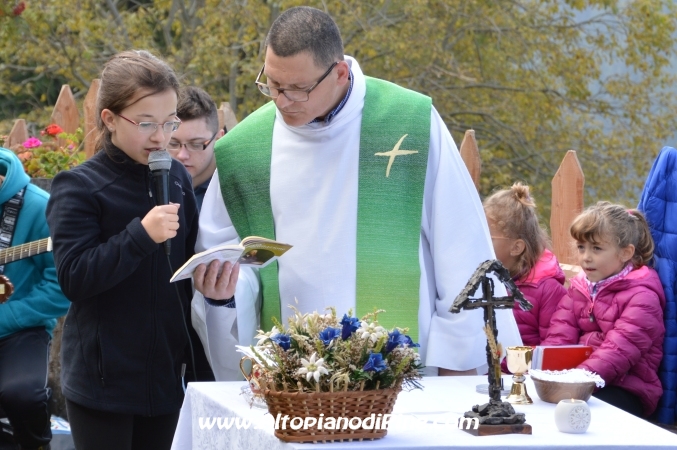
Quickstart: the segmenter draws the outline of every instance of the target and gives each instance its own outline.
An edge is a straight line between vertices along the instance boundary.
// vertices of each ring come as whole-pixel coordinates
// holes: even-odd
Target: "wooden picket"
[[[15,145],[23,144],[29,137],[26,122],[24,119],[17,119],[14,124],[12,129],[8,136],[7,140],[3,143],[5,147],[10,148]]]
[[[74,133],[80,125],[80,115],[76,103],[69,85],[63,85],[51,116],[50,123],[59,125],[66,133]]]
[[[475,130],[467,130],[462,141],[460,148],[460,153],[463,160],[477,189],[479,190],[479,185],[481,170],[481,159],[479,153],[479,149],[475,137]]]
[[[84,123],[84,151],[87,158],[89,158],[95,154],[95,143],[97,132],[97,123],[96,104],[100,83],[100,79],[93,79],[83,103]]]
[[[583,200],[584,188],[584,174],[574,150],[569,150],[563,160],[552,181],[552,196],[550,224],[550,230],[553,243],[553,250],[560,263],[574,265],[577,263],[574,252],[574,243],[569,233],[570,226],[576,216],[582,212],[584,204]]]
[[[219,128],[223,129],[225,125],[227,131],[229,131],[236,126],[238,122],[236,117],[229,103],[223,101],[217,111],[219,119]]]

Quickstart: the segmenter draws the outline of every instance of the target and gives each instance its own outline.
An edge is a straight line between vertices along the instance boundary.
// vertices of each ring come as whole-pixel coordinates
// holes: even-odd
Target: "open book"
[[[593,350],[591,346],[577,345],[563,345],[561,346],[536,346],[533,352],[532,368],[540,370],[551,370],[556,371],[576,368],[580,364],[589,358]]]
[[[242,265],[252,265],[260,268],[264,267],[285,253],[292,246],[272,240],[255,236],[251,236],[243,239],[240,244],[225,244],[216,246],[194,255],[180,268],[176,271],[170,280],[172,282],[188,278],[190,278],[199,264],[207,264],[214,260],[221,262],[229,262],[234,263],[238,262]]]

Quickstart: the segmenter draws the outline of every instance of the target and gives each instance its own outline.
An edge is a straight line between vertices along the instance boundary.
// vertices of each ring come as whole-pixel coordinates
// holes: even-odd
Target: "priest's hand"
[[[217,260],[213,260],[209,265],[201,264],[196,268],[193,275],[194,285],[195,289],[204,295],[203,296],[213,300],[227,300],[234,296],[239,273],[239,263],[233,264],[229,262],[221,264]]]

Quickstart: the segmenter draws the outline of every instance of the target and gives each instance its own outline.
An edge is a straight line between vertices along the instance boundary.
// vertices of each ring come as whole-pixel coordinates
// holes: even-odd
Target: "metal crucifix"
[[[452,305],[449,312],[460,313],[462,309],[469,310],[483,308],[485,328],[487,325],[493,334],[493,342],[497,343],[498,330],[497,330],[495,309],[513,309],[516,300],[523,310],[529,310],[534,306],[527,301],[516,286],[509,273],[498,260],[488,260],[480,264]],[[488,375],[490,399],[500,402],[502,385],[500,361],[498,356],[493,354],[489,337],[486,348],[487,362],[490,369]],[[494,279],[488,275],[493,273],[501,283],[507,288],[508,295],[504,297],[494,297]],[[478,298],[472,297],[481,285],[482,291],[482,296]]]

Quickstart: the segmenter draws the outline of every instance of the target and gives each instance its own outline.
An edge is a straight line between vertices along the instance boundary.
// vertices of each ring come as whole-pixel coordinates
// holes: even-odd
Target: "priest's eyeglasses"
[[[317,82],[307,89],[292,89],[272,87],[259,81],[263,74],[265,67],[265,63],[264,65],[256,78],[255,83],[262,94],[269,97],[276,99],[282,94],[291,101],[298,102],[304,102],[308,101],[310,92],[316,88],[331,72],[338,62],[334,62],[328,69],[319,79]]]
[[[163,124],[152,122],[136,122],[120,114],[116,114],[121,118],[137,126],[139,132],[146,134],[151,134],[157,130],[158,126],[162,126],[163,133],[170,133],[175,131],[180,127],[181,122],[178,118],[177,121],[170,121]]]
[[[185,146],[187,150],[192,152],[203,151],[207,149],[207,148],[215,138],[218,132],[218,129],[212,136],[209,140],[202,142],[192,142],[182,143],[178,141],[174,140],[170,140],[166,148],[171,151],[180,151],[181,147]]]

